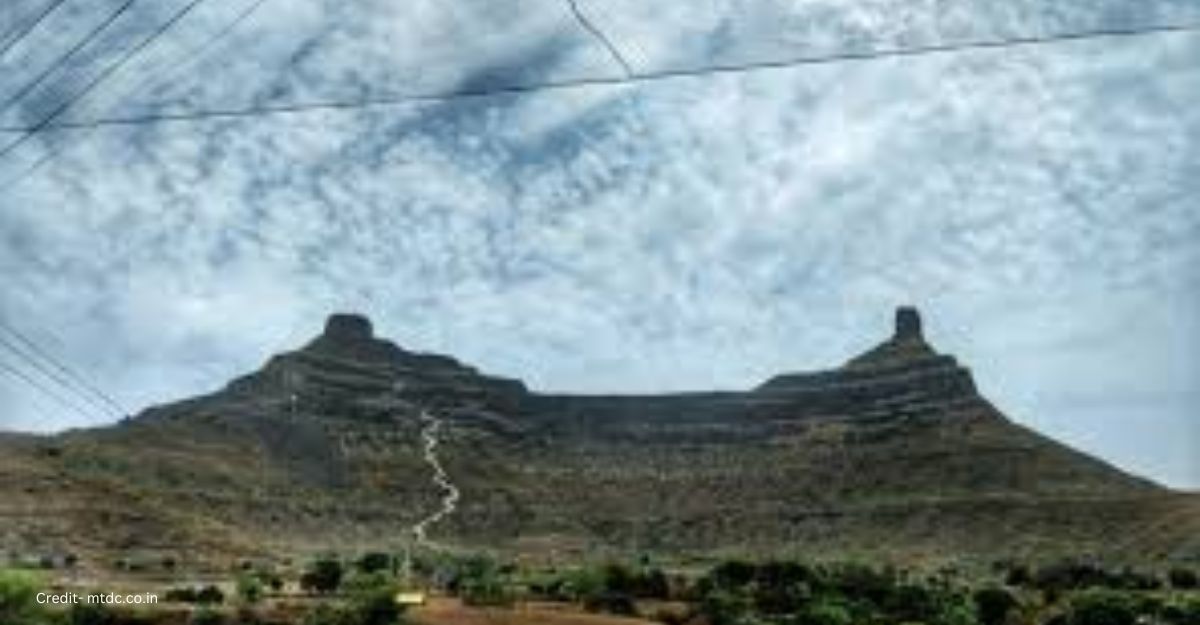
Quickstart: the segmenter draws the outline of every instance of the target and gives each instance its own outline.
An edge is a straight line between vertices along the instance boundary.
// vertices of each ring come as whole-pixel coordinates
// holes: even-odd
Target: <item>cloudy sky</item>
[[[750,387],[777,372],[833,366],[887,335],[895,304],[918,304],[934,344],[972,365],[983,392],[1014,419],[1168,485],[1200,487],[1200,34],[1176,33],[875,60],[306,113],[65,129],[60,122],[371,99],[621,76],[623,67],[573,16],[566,0],[309,0],[205,0],[36,135],[0,134],[0,182],[0,317],[132,409],[210,390],[317,333],[327,313],[342,309],[369,313],[379,330],[411,349],[451,353],[490,372],[519,376],[536,389],[590,392]],[[886,49],[1200,22],[1198,0],[688,0],[580,0],[579,6],[638,74]],[[36,126],[188,3],[182,0],[137,0],[77,53],[59,62],[125,0],[69,0],[0,58],[0,127]],[[111,422],[100,409],[69,410],[10,371],[23,363],[0,348],[0,428],[43,431]],[[0,51],[50,0],[7,0],[0,9]]]

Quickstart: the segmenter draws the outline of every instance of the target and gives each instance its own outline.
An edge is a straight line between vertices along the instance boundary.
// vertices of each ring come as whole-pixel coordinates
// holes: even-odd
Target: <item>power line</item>
[[[186,52],[186,58],[170,63],[168,69],[160,80],[171,78],[198,62],[208,54],[216,44],[228,37],[235,29],[252,16],[269,0],[256,0],[246,7],[235,17],[227,23],[211,37],[198,46],[192,48]],[[144,81],[138,84],[144,84]]]
[[[48,422],[52,422],[56,420],[55,414],[56,410],[52,407],[49,407],[39,395],[30,395],[30,400],[34,411],[41,417]],[[15,381],[21,382],[23,380],[12,373],[12,368],[4,368],[2,362],[0,362],[0,371],[7,373],[9,377]]]
[[[1104,39],[1143,37],[1176,33],[1200,33],[1200,23],[1188,24],[1150,26],[1133,29],[1108,29],[1049,35],[931,45],[797,58],[784,60],[709,66],[690,69],[671,69],[639,73],[623,77],[592,77],[504,87],[454,90],[423,94],[400,95],[348,100],[334,100],[234,108],[152,113],[119,117],[107,117],[43,124],[31,127],[0,127],[0,132],[29,133],[50,129],[74,129],[273,116],[304,114],[315,112],[349,110],[446,101],[635,84],[643,84],[688,78],[738,74],[810,66],[979,51],[1025,47],[1037,47],[1062,43]]]
[[[107,16],[105,20],[96,25],[85,37],[80,40],[65,54],[61,56],[48,66],[31,81],[11,95],[0,106],[0,112],[6,111],[15,103],[22,99],[39,86],[50,76],[65,65],[72,58],[98,37],[113,23],[130,8],[136,0],[125,0],[123,4]]]
[[[83,408],[47,387],[37,380],[19,369],[0,359],[0,369],[19,379],[40,392],[54,399],[59,403],[85,417],[91,419],[94,415],[87,410]]]
[[[186,60],[171,64],[171,68],[166,78],[170,78],[186,67],[193,65],[210,51],[218,43],[232,33],[235,29],[259,10],[268,0],[255,0],[214,35],[199,46],[192,49],[188,52]],[[65,150],[65,146],[56,147],[50,146],[44,154],[19,173],[9,178],[0,186],[1,190],[8,190],[39,170]]]
[[[176,12],[166,21],[154,30],[151,34],[136,45],[126,50],[122,56],[99,73],[81,89],[61,103],[40,121],[29,129],[19,138],[0,150],[0,157],[7,155],[56,119],[73,105],[85,97],[105,80],[119,70],[156,39],[164,34],[197,6],[206,0],[191,0],[183,8]],[[128,5],[135,0],[127,0]]]
[[[40,26],[42,22],[60,6],[66,2],[66,0],[56,0],[46,5],[30,23],[22,29],[19,27],[12,30],[6,37],[15,34],[15,36],[2,46],[0,46],[0,58],[3,58],[16,45],[25,39]]]
[[[0,320],[0,328],[15,338],[24,346],[24,350],[36,356],[32,360],[39,358],[68,378],[71,382],[65,383],[59,378],[48,373],[38,365],[38,369],[67,388],[76,387],[76,392],[83,391],[93,397],[88,399],[95,404],[97,399],[105,409],[115,412],[117,416],[124,416],[131,413],[110,395],[104,392],[82,375],[75,371],[40,347],[37,343],[5,321]],[[14,348],[12,343],[0,335],[0,342],[8,346],[10,350],[18,353],[21,351]]]
[[[111,409],[104,402],[99,402],[93,397],[86,393],[82,393],[71,381],[49,367],[34,356],[0,334],[0,345],[8,350],[12,354],[46,378],[72,394],[90,406],[107,412]]]
[[[607,50],[617,64],[620,65],[626,77],[632,77],[634,72],[630,64],[611,40],[590,20],[586,16],[578,5],[578,0],[567,0],[569,7],[575,18],[581,26],[598,40]]]

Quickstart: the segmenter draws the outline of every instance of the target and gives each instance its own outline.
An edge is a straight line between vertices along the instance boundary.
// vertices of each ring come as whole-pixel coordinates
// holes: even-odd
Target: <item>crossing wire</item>
[[[120,417],[130,414],[117,400],[45,350],[33,340],[4,320],[0,320],[0,328],[16,339],[18,346],[0,334],[0,343],[47,376],[66,388],[70,389],[88,402]],[[54,370],[48,371],[47,366]]]
[[[617,64],[620,65],[626,77],[634,76],[634,72],[631,65],[609,37],[586,16],[578,5],[578,0],[567,0],[570,9],[578,23],[604,46]]]
[[[47,4],[34,18],[28,25],[23,28],[19,27],[14,29],[6,36],[7,42],[0,47],[0,59],[6,56],[10,50],[33,33],[41,24],[45,20],[67,0],[55,0]],[[11,39],[7,38],[12,35]]]
[[[98,37],[130,8],[136,0],[125,0],[123,4],[111,13],[101,22],[94,27],[66,53],[60,56],[33,79],[8,97],[0,106],[0,112],[7,111],[11,106],[19,101],[43,83],[47,78],[66,65],[73,57],[79,53]]]
[[[802,57],[792,59],[643,72],[621,77],[594,77],[490,88],[466,89],[418,94],[371,97],[352,100],[334,100],[173,112],[163,112],[44,123],[33,126],[0,126],[0,132],[32,134],[49,129],[74,129],[152,124],[305,114],[314,112],[350,110],[544,92],[574,90],[584,88],[643,84],[698,77],[740,74],[789,68],[970,52],[1040,46],[1103,39],[1132,38],[1171,34],[1190,34],[1200,32],[1200,22],[1181,24],[1083,31],[1048,35],[934,44],[919,46]]]
[[[30,376],[19,368],[12,365],[0,359],[0,370],[5,371],[15,378],[19,379],[27,385],[46,395],[66,407],[89,419],[93,419],[95,415],[88,410],[81,407],[77,404],[44,385],[34,377]]]
[[[181,9],[175,12],[170,18],[160,25],[147,37],[134,46],[128,49],[116,61],[105,68],[83,87],[56,107],[40,121],[26,130],[19,138],[0,150],[0,157],[6,156],[64,113],[72,106],[90,93],[148,46],[164,34],[205,0],[191,0]],[[127,4],[134,1],[127,0]]]
[[[196,63],[213,49],[215,45],[231,34],[236,28],[255,14],[268,0],[257,0],[243,9],[239,14],[205,42],[189,51],[185,59],[172,64],[172,68],[169,72],[167,78],[171,78],[182,70]],[[0,186],[0,190],[7,191],[38,171],[66,149],[67,145],[61,144],[57,146],[52,145],[47,148],[46,152],[18,173],[4,181]]]

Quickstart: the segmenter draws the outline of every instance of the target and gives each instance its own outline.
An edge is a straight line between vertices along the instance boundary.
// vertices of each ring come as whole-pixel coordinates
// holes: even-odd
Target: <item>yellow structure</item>
[[[426,600],[426,593],[418,591],[400,591],[394,596],[394,600],[398,605],[407,606],[420,606],[425,604]]]

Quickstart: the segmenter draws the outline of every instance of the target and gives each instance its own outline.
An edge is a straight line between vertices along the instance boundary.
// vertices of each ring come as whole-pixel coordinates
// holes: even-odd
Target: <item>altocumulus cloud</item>
[[[974,366],[982,389],[1013,418],[1171,485],[1200,487],[1200,211],[1196,210],[1200,162],[1200,36],[1180,34],[836,65],[335,112],[43,133],[0,162],[5,179],[51,153],[54,158],[0,193],[0,265],[5,277],[0,313],[134,407],[205,391],[313,334],[330,310],[358,309],[409,348],[452,353],[491,371],[520,376],[536,388],[584,391],[645,391],[747,387],[778,371],[831,366],[880,337],[895,303],[916,302],[926,310],[936,343]],[[558,0],[265,3],[232,31],[221,30],[253,3],[211,0],[69,113],[69,119],[508,86],[621,72]],[[640,72],[841,52],[1200,20],[1195,1],[1014,2],[861,0],[660,3],[596,0],[581,4]],[[8,125],[32,122],[183,3],[162,2],[136,13],[0,119]],[[72,6],[4,60],[3,93],[12,93],[118,3]],[[0,427],[49,430],[104,422],[103,416],[64,413],[7,377],[0,389]],[[0,9],[0,27],[14,24],[39,4],[23,0]]]

